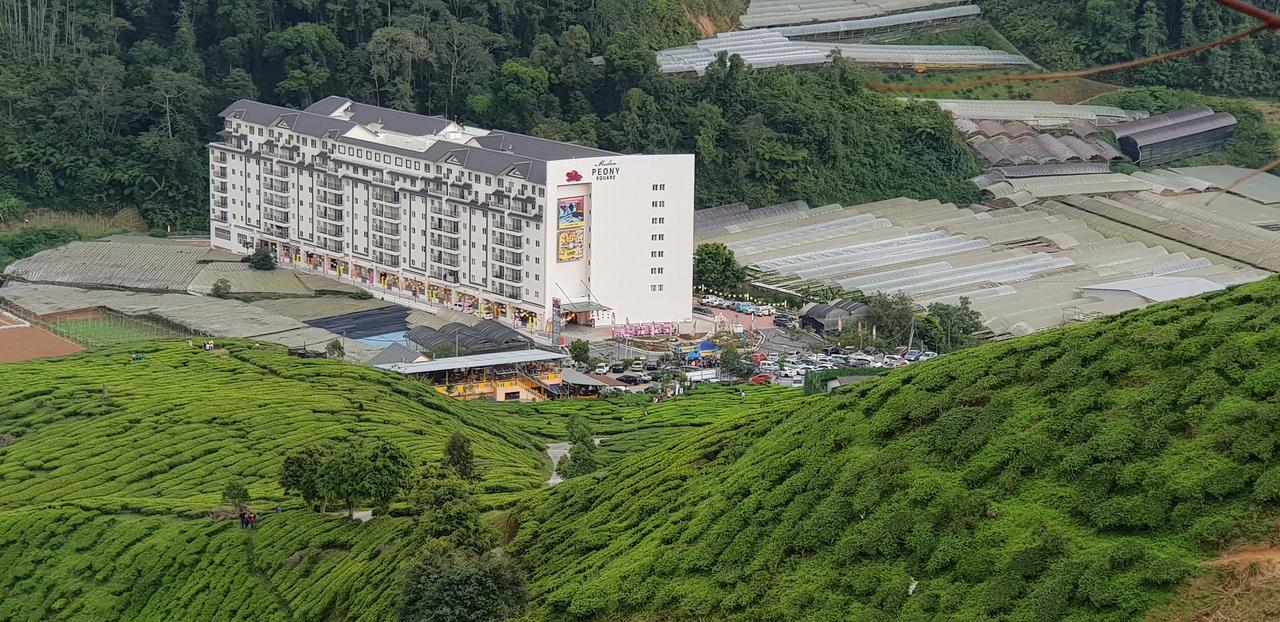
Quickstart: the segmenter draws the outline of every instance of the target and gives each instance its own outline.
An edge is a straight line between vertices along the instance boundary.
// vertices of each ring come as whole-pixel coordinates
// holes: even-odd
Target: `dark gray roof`
[[[527,156],[498,151],[446,141],[437,141],[426,150],[425,154],[419,153],[417,157],[424,157],[433,161],[443,161],[452,156],[469,169],[497,175],[505,175],[512,169],[517,169],[522,177],[534,183],[545,183],[545,162]]]
[[[306,108],[305,111],[328,116],[332,114],[347,104],[352,103],[349,99],[338,96],[329,96],[324,99],[314,103]]]
[[[1203,117],[1207,117],[1214,114],[1213,110],[1200,106],[1180,110],[1172,111],[1138,120],[1105,127],[1118,138],[1167,126],[1178,124]]]
[[[616,153],[575,144],[559,142],[521,134],[495,131],[487,135],[473,139],[475,143],[488,149],[513,153],[545,161],[574,158],[618,155]]]
[[[1236,118],[1226,112],[1197,117],[1172,124],[1159,126],[1122,136],[1119,140],[1122,151],[1132,159],[1142,164],[1159,164],[1221,148],[1233,135],[1236,124]]]
[[[421,355],[418,351],[414,349],[398,343],[393,343],[379,352],[366,363],[372,366],[393,364],[398,363],[408,363],[417,359]]]

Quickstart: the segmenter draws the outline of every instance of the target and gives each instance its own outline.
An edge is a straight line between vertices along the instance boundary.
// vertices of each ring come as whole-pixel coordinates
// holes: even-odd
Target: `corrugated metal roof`
[[[1069,105],[1046,101],[987,100],[931,99],[942,108],[957,117],[970,119],[1019,120],[1034,125],[1050,124],[1064,126],[1069,126],[1073,118],[1090,121],[1103,120],[1114,122],[1127,121],[1131,116],[1120,108],[1108,106],[1080,105]]]
[[[1190,277],[1173,277],[1149,276],[1125,280],[1091,284],[1080,288],[1086,294],[1091,290],[1128,291],[1155,303],[1225,289],[1223,285],[1202,278]]]
[[[983,12],[977,5],[968,4],[964,5],[859,19],[786,26],[779,26],[773,29],[787,37],[800,37],[839,34],[854,36],[867,32],[889,30],[905,27],[977,16]]]
[[[1142,119],[1120,124],[1109,126],[1106,129],[1112,132],[1117,138],[1151,130],[1178,124],[1203,117],[1207,117],[1214,114],[1213,110],[1206,107],[1200,106],[1168,112]]]
[[[410,374],[515,364],[566,359],[567,355],[536,349],[522,350],[436,359],[431,361],[415,363],[400,363],[376,366],[380,369],[403,374]]]
[[[14,262],[5,269],[4,273],[27,281],[59,284],[116,287],[136,290],[185,292],[195,278],[205,266],[203,262],[211,253],[210,249],[188,246],[119,242],[75,241]],[[222,251],[213,251],[217,256],[222,257]]]
[[[1219,188],[1231,188],[1229,192],[1266,204],[1280,203],[1280,177],[1270,173],[1260,173],[1256,170],[1232,166],[1218,166],[1184,167],[1171,169],[1183,175],[1211,184]]]
[[[899,13],[935,6],[960,4],[968,0],[753,0],[748,4],[746,13],[739,18],[744,28],[756,28],[779,25],[837,21]]]

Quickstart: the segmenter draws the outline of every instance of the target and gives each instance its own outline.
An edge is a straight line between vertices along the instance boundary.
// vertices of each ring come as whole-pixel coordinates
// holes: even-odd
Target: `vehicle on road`
[[[922,361],[929,360],[937,357],[938,353],[931,351],[926,351],[920,354],[919,360]]]
[[[759,363],[759,369],[762,371],[775,372],[779,370],[779,366],[776,362],[766,361]]]
[[[640,372],[644,370],[644,361],[640,359],[635,359],[630,366],[629,371],[634,372]]]
[[[725,301],[724,299],[717,296],[712,295],[708,295],[699,300],[700,304],[708,306],[717,306]]]
[[[711,309],[705,306],[695,306],[692,311],[694,314],[701,315],[709,317],[713,317],[714,313]]]
[[[606,363],[600,363],[595,367],[594,372],[595,374],[602,375],[609,373],[610,366]]]
[[[629,385],[635,385],[642,384],[645,382],[640,375],[633,374],[624,374],[618,377],[618,380]]]
[[[622,373],[627,371],[627,367],[624,363],[620,362],[614,362],[610,367],[610,373]]]
[[[644,368],[645,371],[656,371],[659,367],[658,362],[653,360],[645,361]]]
[[[772,382],[777,377],[772,373],[762,372],[751,377],[749,381],[753,384],[767,384]]]
[[[898,355],[886,355],[883,362],[883,366],[887,368],[892,368],[901,367],[909,364],[904,358]]]
[[[909,362],[913,362],[917,361],[922,353],[920,350],[914,349],[909,349],[902,357]]]
[[[761,316],[770,316],[775,314],[776,310],[775,308],[769,305],[765,305],[761,306],[757,306],[752,312],[754,315]]]
[[[738,302],[733,309],[739,313],[753,314],[756,311],[757,307],[754,303],[748,302]]]

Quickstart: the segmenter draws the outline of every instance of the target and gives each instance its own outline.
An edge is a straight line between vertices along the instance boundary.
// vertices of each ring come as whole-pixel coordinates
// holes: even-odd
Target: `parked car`
[[[758,316],[771,316],[776,312],[775,308],[769,305],[765,305],[761,306],[757,306],[752,313]]]
[[[759,367],[760,371],[775,372],[779,370],[779,365],[775,362],[769,361],[760,362]]]
[[[633,374],[625,374],[618,377],[618,380],[626,384],[631,385],[636,385],[641,384],[644,382],[639,375]]]
[[[608,374],[610,367],[607,363],[599,363],[595,368],[594,373],[599,375]]]
[[[827,355],[831,355],[841,353],[841,348],[837,347],[826,347],[822,349],[822,354]]]
[[[709,295],[703,297],[699,302],[703,305],[712,306],[716,306],[724,301],[719,296]]]
[[[902,357],[909,362],[914,362],[918,360],[921,354],[921,351],[916,349],[909,349]]]
[[[784,328],[797,326],[798,324],[795,319],[781,316],[774,316],[773,323],[775,326]]]
[[[610,372],[615,373],[622,373],[627,371],[627,367],[624,363],[620,362],[614,362],[610,367]]]
[[[772,373],[762,372],[751,377],[749,381],[754,384],[767,384],[773,381],[777,377]]]
[[[857,357],[849,359],[847,363],[848,366],[854,368],[864,368],[872,366],[872,361],[868,359],[864,358],[855,358]]]
[[[709,317],[714,317],[714,312],[710,308],[703,306],[695,306],[692,310],[694,314],[701,315]]]
[[[919,360],[922,361],[929,360],[938,356],[938,353],[931,351],[926,351],[920,354]]]
[[[748,302],[738,302],[734,308],[734,310],[740,313],[744,313],[751,314],[756,311],[757,307],[754,303]]]
[[[790,385],[793,387],[800,388],[804,386],[805,380],[804,375],[796,375],[791,377]]]
[[[635,359],[630,366],[629,371],[634,372],[640,372],[644,370],[644,361],[640,359]]]
[[[883,367],[894,368],[904,366],[909,363],[902,357],[898,355],[885,355],[883,363]]]
[[[656,371],[659,367],[658,362],[653,360],[645,361],[644,370],[647,371]]]

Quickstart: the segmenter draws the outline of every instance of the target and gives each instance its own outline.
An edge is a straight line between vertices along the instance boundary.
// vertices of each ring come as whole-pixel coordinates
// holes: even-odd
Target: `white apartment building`
[[[692,290],[694,163],[693,155],[625,155],[513,133],[469,127],[437,117],[412,114],[331,96],[300,111],[241,99],[220,113],[226,123],[218,141],[210,144],[211,243],[216,247],[246,254],[267,247],[282,263],[305,266],[443,305],[453,305],[510,320],[512,324],[547,330],[555,312],[565,321],[603,325],[665,324],[690,319]]]

